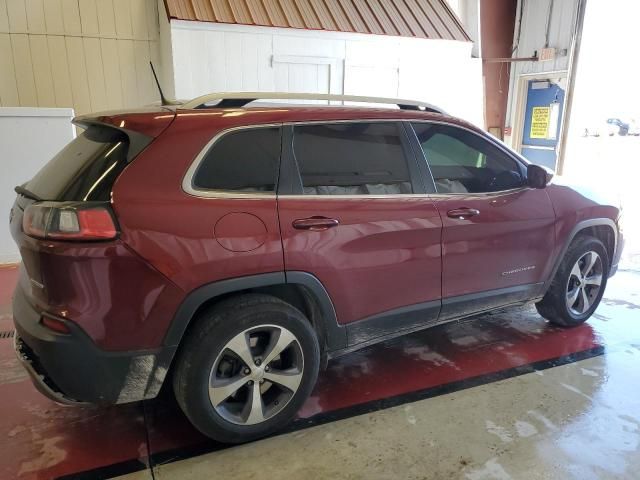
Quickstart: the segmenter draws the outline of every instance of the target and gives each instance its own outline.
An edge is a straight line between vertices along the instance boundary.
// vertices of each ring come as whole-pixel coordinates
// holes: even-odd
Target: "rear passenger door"
[[[349,343],[358,343],[368,337],[385,334],[389,330],[400,330],[412,327],[415,322],[427,323],[436,320],[440,309],[441,264],[440,251],[441,220],[432,201],[428,196],[409,142],[406,128],[400,121],[361,122],[350,122],[298,124],[285,128],[278,201],[286,271],[305,271],[316,276],[326,288],[334,304],[339,323],[347,325],[368,318],[366,335],[350,332]]]

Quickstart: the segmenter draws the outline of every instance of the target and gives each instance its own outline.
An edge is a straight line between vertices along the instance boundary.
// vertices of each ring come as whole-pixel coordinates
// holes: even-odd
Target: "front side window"
[[[240,130],[228,133],[221,137],[208,151],[197,169],[193,178],[193,185],[196,189],[233,191],[242,192],[275,192],[281,148],[281,136],[279,127],[263,127]]]
[[[437,193],[487,193],[507,190],[523,186],[524,179],[518,162],[496,147],[476,134],[460,128],[446,125],[422,123],[415,123],[413,126],[434,178]]]
[[[354,123],[319,124],[294,126],[294,152],[300,171],[305,195],[379,195],[410,194],[414,192],[410,179],[407,157],[401,135],[400,125],[396,122],[377,123],[360,122]]]

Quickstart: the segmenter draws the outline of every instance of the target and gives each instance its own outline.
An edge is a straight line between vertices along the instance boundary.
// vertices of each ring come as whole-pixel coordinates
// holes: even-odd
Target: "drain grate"
[[[11,331],[0,331],[0,339],[6,339],[13,338],[15,333],[12,329]]]

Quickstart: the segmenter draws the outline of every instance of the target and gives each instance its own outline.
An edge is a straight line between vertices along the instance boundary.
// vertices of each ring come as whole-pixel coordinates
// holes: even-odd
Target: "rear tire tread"
[[[316,382],[320,360],[320,351],[317,337],[307,318],[295,307],[275,297],[268,295],[250,293],[224,300],[206,309],[198,315],[180,347],[173,378],[174,395],[179,405],[194,426],[204,434],[218,441],[232,443],[239,443],[263,437],[285,426],[292,418],[311,392]],[[303,350],[305,360],[304,377],[297,392],[284,409],[273,417],[259,424],[253,425],[235,425],[222,419],[215,411],[209,400],[208,393],[208,385],[204,389],[202,384],[205,372],[208,379],[210,364],[218,353],[217,349],[224,346],[226,338],[245,329],[256,321],[256,316],[268,314],[269,311],[284,314],[289,329],[294,329]]]

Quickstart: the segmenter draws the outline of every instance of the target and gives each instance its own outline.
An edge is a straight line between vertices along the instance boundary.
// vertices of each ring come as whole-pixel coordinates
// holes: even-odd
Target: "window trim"
[[[196,188],[193,183],[195,175],[200,165],[204,159],[217,142],[227,135],[245,130],[252,130],[262,128],[280,128],[281,140],[283,133],[283,122],[278,123],[247,125],[232,127],[223,130],[214,135],[198,154],[192,162],[189,168],[184,175],[182,183],[182,190],[191,196],[203,198],[238,198],[240,199],[253,198],[275,199],[278,186],[278,178],[276,178],[275,188],[273,192],[244,192],[232,190]],[[282,159],[282,140],[281,147],[278,163],[277,171],[279,172]]]
[[[527,162],[505,146],[491,137],[480,133],[470,128],[446,121],[397,118],[378,118],[373,119],[352,119],[295,121],[235,126],[224,129],[215,134],[197,155],[183,177],[182,190],[189,195],[200,198],[272,199],[276,198],[299,199],[379,199],[423,197],[476,196],[515,192],[529,188],[526,184],[518,188],[500,191],[475,193],[438,193],[435,185],[435,181],[428,162],[413,127],[414,123],[440,124],[464,130],[482,138],[514,160],[518,164],[525,179]],[[417,174],[416,182],[423,192],[408,194],[370,195],[310,195],[281,191],[280,178],[283,168],[295,168],[295,174],[299,175],[297,163],[293,155],[293,137],[292,132],[288,134],[287,129],[300,125],[351,123],[388,123],[397,121],[403,124],[403,136],[408,143],[411,151],[407,158],[410,162],[409,173],[413,184],[413,175]],[[216,142],[226,135],[241,130],[280,127],[282,142],[279,166],[279,175],[275,192],[240,192],[231,190],[201,189],[193,187],[193,177],[203,159]]]
[[[488,135],[478,133],[472,129],[446,121],[430,120],[406,120],[407,126],[412,133],[411,140],[418,150],[418,154],[424,161],[428,175],[433,185],[434,193],[430,195],[435,198],[441,198],[467,196],[487,196],[499,194],[518,192],[529,188],[526,183],[526,178],[527,164],[504,145]],[[421,145],[413,126],[414,123],[420,123],[444,125],[471,133],[495,147],[510,158],[515,161],[520,170],[524,183],[521,187],[514,188],[489,192],[478,192],[444,193],[438,192],[435,182],[435,178],[431,170],[431,166]]]
[[[418,164],[418,159],[410,135],[406,127],[406,119],[368,118],[370,119],[355,119],[321,120],[284,122],[284,127],[290,129],[289,134],[283,133],[283,138],[288,138],[287,144],[283,146],[281,166],[295,170],[296,185],[291,187],[291,191],[287,192],[278,190],[278,197],[284,199],[382,199],[427,197],[429,193],[424,182],[424,178]],[[302,180],[299,166],[294,151],[294,143],[295,139],[294,130],[295,126],[318,125],[353,124],[355,123],[391,123],[398,124],[398,134],[401,140],[403,150],[412,187],[417,192],[408,194],[342,194],[332,195],[306,194],[302,193]]]

